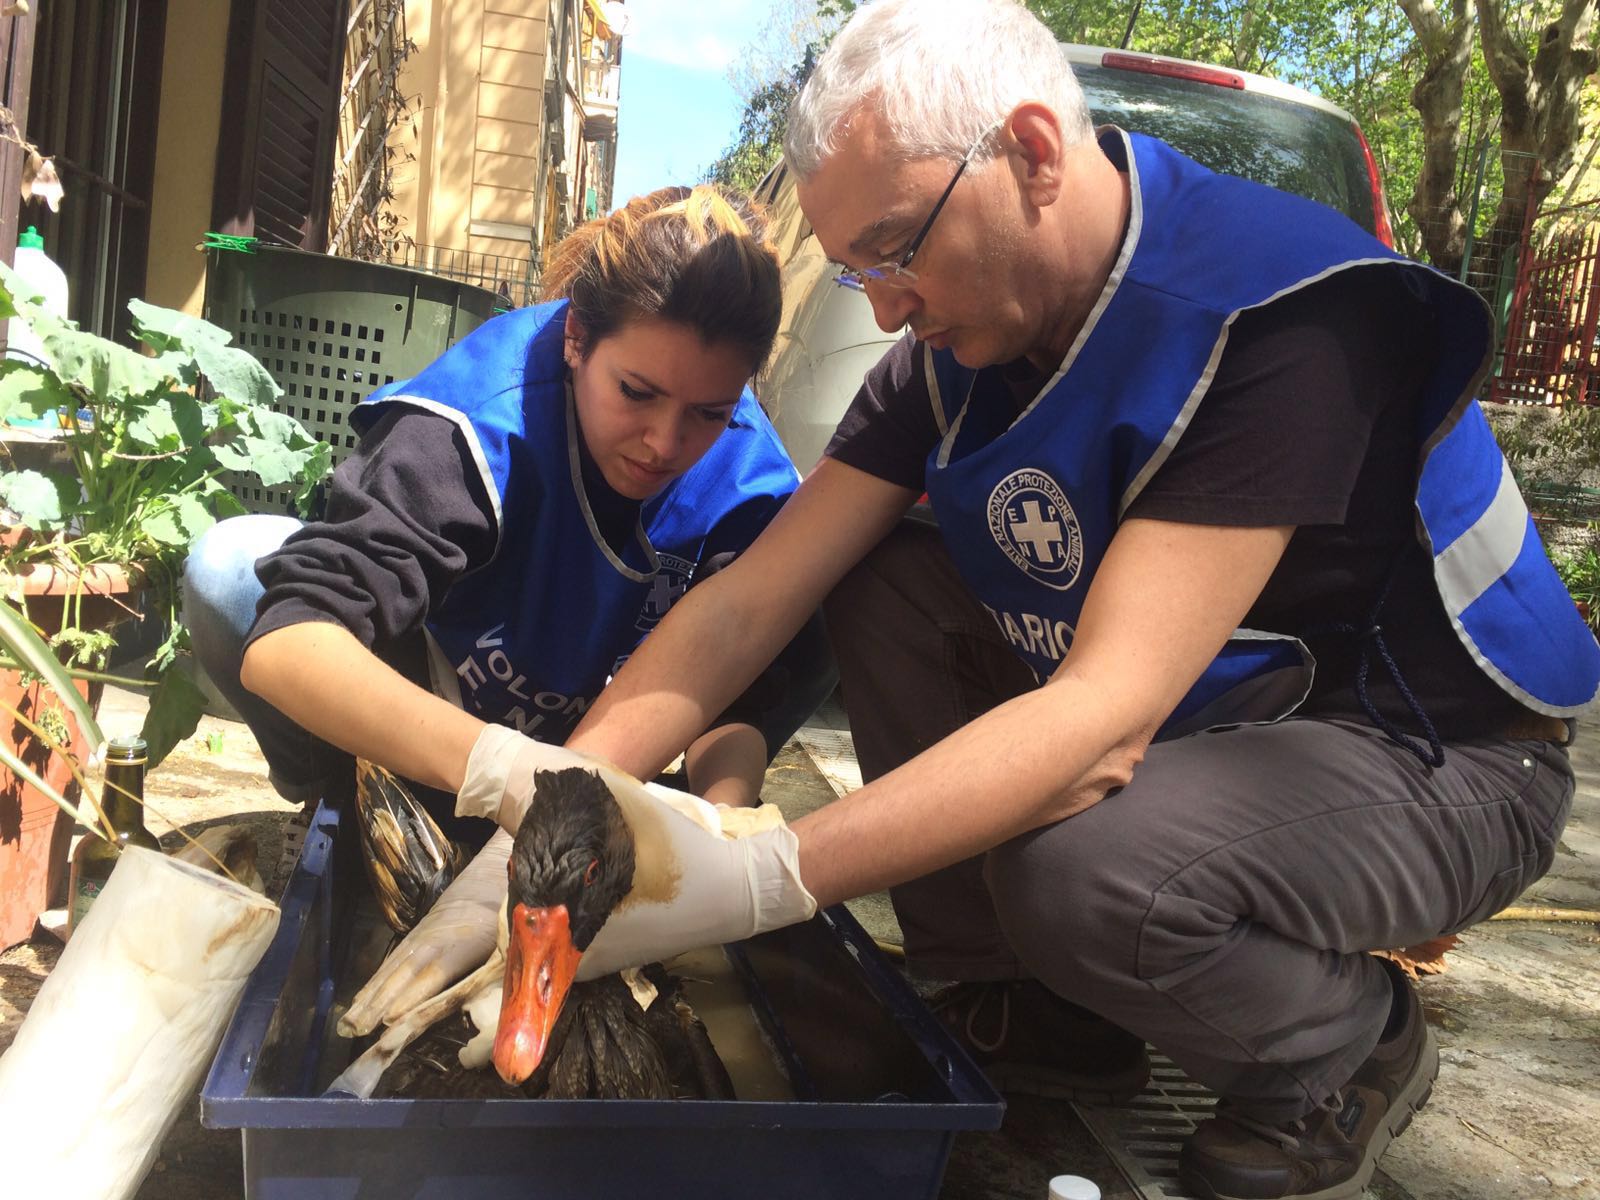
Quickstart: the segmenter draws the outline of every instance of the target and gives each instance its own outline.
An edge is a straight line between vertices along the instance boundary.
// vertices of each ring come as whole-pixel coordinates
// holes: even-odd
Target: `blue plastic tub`
[[[728,948],[765,1035],[782,1059],[798,1100],[789,1102],[343,1100],[320,1098],[321,1088],[349,1061],[351,1044],[333,1034],[330,1013],[354,989],[375,942],[365,881],[338,838],[339,815],[323,806],[316,814],[284,898],[281,930],[248,985],[201,1093],[201,1117],[206,1127],[242,1130],[246,1200],[334,1200],[424,1198],[443,1200],[593,1200],[694,1197],[893,1200],[936,1197],[955,1133],[998,1128],[1004,1103],[843,908],[830,909],[810,922]]]

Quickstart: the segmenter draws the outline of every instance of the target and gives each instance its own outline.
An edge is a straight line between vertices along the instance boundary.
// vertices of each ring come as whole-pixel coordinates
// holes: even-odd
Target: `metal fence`
[[[1600,404],[1600,356],[1596,352],[1597,321],[1600,317],[1600,199],[1530,208],[1516,249],[1515,268],[1502,340],[1501,359],[1491,385],[1490,398],[1502,402],[1565,405]]]
[[[1463,160],[1460,211],[1441,217],[1450,227],[1412,231],[1405,248],[1466,283],[1481,295],[1496,319],[1497,355],[1483,399],[1525,405],[1600,404],[1600,368],[1595,349],[1600,294],[1600,200],[1575,199],[1593,150],[1565,185],[1535,204],[1531,203],[1541,171],[1536,155],[1502,153],[1495,139],[1486,138]],[[1516,160],[1518,178],[1528,178],[1524,204],[1504,205],[1503,167]],[[1447,255],[1445,262],[1427,255],[1427,246]]]
[[[540,276],[539,268],[531,254],[525,258],[473,252],[444,247],[406,244],[394,248],[386,260],[393,264],[415,268],[433,274],[471,283],[498,294],[503,309],[525,307],[536,303]]]

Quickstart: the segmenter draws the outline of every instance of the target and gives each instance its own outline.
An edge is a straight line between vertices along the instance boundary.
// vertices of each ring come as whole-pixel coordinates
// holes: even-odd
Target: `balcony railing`
[[[585,120],[584,136],[586,140],[596,140],[615,133],[620,91],[620,64],[590,59],[582,63],[582,98]]]

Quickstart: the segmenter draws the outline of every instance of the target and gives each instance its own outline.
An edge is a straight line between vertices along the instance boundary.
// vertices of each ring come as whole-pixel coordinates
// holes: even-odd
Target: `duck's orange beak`
[[[502,1003],[493,1050],[493,1062],[500,1077],[511,1086],[520,1085],[536,1070],[543,1058],[560,1010],[573,982],[581,955],[572,942],[568,912],[564,904],[538,909],[519,903],[511,910]]]

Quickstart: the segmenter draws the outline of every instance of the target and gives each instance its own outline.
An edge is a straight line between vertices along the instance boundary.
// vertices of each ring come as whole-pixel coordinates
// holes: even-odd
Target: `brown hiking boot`
[[[1377,1046],[1351,1079],[1326,1104],[1299,1120],[1278,1126],[1249,1119],[1224,1099],[1217,1105],[1215,1118],[1201,1125],[1180,1151],[1179,1182],[1187,1193],[1204,1200],[1359,1200],[1380,1156],[1428,1100],[1440,1065],[1436,1038],[1426,1024],[1415,991],[1386,963],[1407,1007],[1401,1028]]]
[[[955,983],[928,997],[928,1005],[999,1091],[1035,1095],[1095,1104],[1116,1104],[1135,1097],[1148,1079],[1150,1064],[1143,1041],[1108,1021],[1057,996],[1036,980]]]

